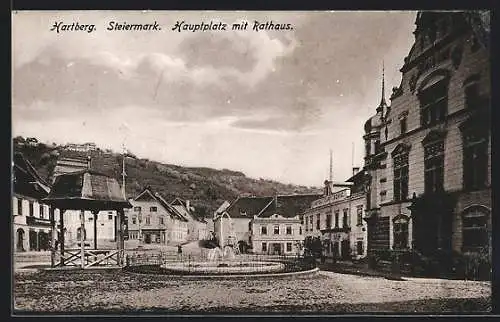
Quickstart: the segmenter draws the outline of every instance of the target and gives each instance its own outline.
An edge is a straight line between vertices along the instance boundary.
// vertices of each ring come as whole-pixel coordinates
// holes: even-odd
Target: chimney
[[[91,168],[91,158],[89,155],[87,158],[87,164],[89,171]]]
[[[353,174],[353,176],[357,174],[359,172],[360,168],[358,167],[354,167],[352,168]]]

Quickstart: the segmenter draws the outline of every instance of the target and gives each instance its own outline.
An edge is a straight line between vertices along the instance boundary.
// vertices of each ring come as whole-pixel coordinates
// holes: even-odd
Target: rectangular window
[[[348,218],[348,210],[347,208],[343,210],[343,228],[345,228],[349,227]]]
[[[483,134],[478,131],[470,131],[470,130],[464,133],[463,165],[463,171],[464,189],[469,190],[474,190],[483,188],[487,185],[488,162],[488,144],[486,135]]]
[[[150,219],[152,219],[148,216],[147,218],[146,216],[146,225],[150,225]]]
[[[43,219],[44,217],[44,205],[40,204],[42,205],[39,205],[39,217]]]
[[[286,229],[286,233],[287,235],[291,235],[292,233],[292,227],[291,226],[287,226]]]
[[[440,122],[444,121],[447,113],[448,97],[448,87],[446,81],[441,81],[426,89],[419,94],[420,105],[421,109],[421,122],[422,126],[432,125]]]
[[[404,249],[408,248],[408,239],[409,235],[408,228],[408,221],[404,220],[405,219],[395,220],[393,227],[394,235],[394,246],[393,244],[394,249]]]
[[[163,217],[159,217],[159,223],[160,225],[164,225],[164,218]]]
[[[17,211],[18,215],[23,215],[22,199],[18,198],[17,201]]]
[[[113,220],[113,215],[108,215],[108,220]]]
[[[335,228],[339,228],[339,210],[336,210],[335,213]]]
[[[400,134],[402,135],[406,133],[407,131],[407,119],[408,118],[404,117],[400,119]]]
[[[315,217],[317,217],[316,222],[316,229],[319,230],[320,230],[320,216],[319,214]]]
[[[156,206],[152,206],[151,208],[150,206],[150,212],[157,212],[157,207]]]
[[[34,206],[32,201],[29,201],[29,216],[34,216]]]
[[[299,226],[299,235],[302,235],[302,228],[303,227]]]
[[[445,142],[441,141],[425,146],[424,151],[425,158],[424,165],[425,171],[424,169],[425,193],[433,193],[438,191],[442,191],[444,186],[444,143]]]
[[[279,235],[280,233],[280,231],[279,226],[274,226],[274,233],[275,235]]]
[[[393,180],[394,188],[394,201],[399,201],[406,200],[408,196],[408,182],[409,172],[408,157],[408,153],[405,152],[394,156],[393,158],[394,168],[394,182]]]
[[[362,216],[363,218],[363,205],[359,205],[358,207],[357,205],[357,225],[361,226],[362,224],[363,226]]]
[[[140,212],[141,211],[141,207],[139,206],[135,206],[134,209],[135,212]]]
[[[137,223],[137,218],[136,217],[132,217],[132,223],[135,224]]]
[[[267,243],[263,242],[262,245],[262,252],[267,252]]]
[[[292,243],[286,243],[286,250],[287,252],[291,252],[292,250]]]
[[[476,108],[480,105],[479,87],[477,82],[469,85],[465,88],[465,105],[467,109],[471,109]]]
[[[357,254],[359,255],[363,255],[364,250],[363,249],[363,241],[357,241]]]
[[[88,221],[92,221],[93,219],[93,217],[91,215],[89,218],[88,216]]]
[[[261,235],[267,235],[267,226],[261,226]]]
[[[307,217],[305,217],[305,230],[306,232],[309,231],[309,218]]]
[[[327,229],[331,228],[332,222],[332,216],[331,214],[327,214],[326,219],[326,227]]]
[[[313,227],[314,229],[313,224],[313,216],[312,215],[309,217],[310,221],[310,231],[313,231]]]

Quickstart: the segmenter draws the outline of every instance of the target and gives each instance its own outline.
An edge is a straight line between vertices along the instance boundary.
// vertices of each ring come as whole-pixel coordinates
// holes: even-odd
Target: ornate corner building
[[[439,251],[461,253],[491,251],[491,189],[490,62],[487,18],[479,13],[447,12],[418,12],[416,20],[415,41],[401,69],[402,79],[400,86],[393,89],[390,107],[385,100],[383,83],[381,101],[374,116],[365,123],[365,169],[370,179],[366,195],[365,219],[368,225],[368,253],[380,250],[415,250],[422,254],[431,256]]]

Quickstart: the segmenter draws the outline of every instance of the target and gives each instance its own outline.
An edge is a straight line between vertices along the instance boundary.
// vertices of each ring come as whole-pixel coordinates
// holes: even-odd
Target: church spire
[[[385,98],[385,68],[384,63],[383,61],[382,72],[382,88],[381,97],[381,101],[377,109],[377,112],[383,112],[383,108],[388,106],[387,105]]]

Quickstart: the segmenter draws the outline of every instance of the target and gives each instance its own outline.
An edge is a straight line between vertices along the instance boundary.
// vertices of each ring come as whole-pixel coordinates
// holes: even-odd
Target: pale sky
[[[318,187],[329,176],[329,150],[333,149],[333,175],[335,181],[345,181],[351,174],[351,167],[363,165],[363,126],[380,101],[382,61],[385,62],[386,98],[388,103],[392,87],[400,85],[403,60],[412,45],[416,12],[214,12],[147,12],[105,11],[69,12],[32,11],[12,13],[13,76],[12,113],[13,135],[34,136],[45,142],[68,143],[95,142],[98,146],[120,151],[122,142],[139,157],[179,165],[221,168],[243,171],[247,176]],[[228,31],[180,32],[171,30],[177,20],[192,23],[227,22]],[[159,23],[161,31],[106,31],[109,21],[133,23]],[[94,32],[50,32],[55,22],[65,23],[96,24]],[[252,31],[253,21],[292,24],[293,31]],[[249,21],[248,31],[231,31],[231,24],[243,20]]]

